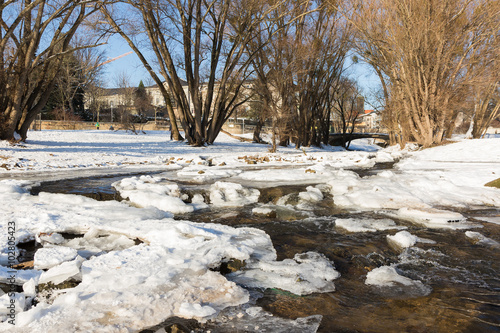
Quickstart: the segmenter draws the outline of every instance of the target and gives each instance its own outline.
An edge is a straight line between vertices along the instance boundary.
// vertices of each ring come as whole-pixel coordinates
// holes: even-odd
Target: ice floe
[[[340,228],[344,229],[349,232],[374,232],[382,230],[401,229],[406,229],[406,227],[397,225],[393,220],[389,219],[369,219],[351,218],[346,219],[335,219],[335,225]]]
[[[296,254],[293,259],[286,259],[280,262],[274,261],[270,262],[263,261],[253,262],[249,262],[243,270],[233,273],[228,276],[231,280],[248,287],[261,288],[277,288],[289,291],[298,295],[305,295],[317,292],[329,292],[335,290],[334,280],[340,277],[340,273],[336,271],[332,263],[322,254],[314,252],[306,252],[308,253]]]
[[[179,186],[176,184],[160,184],[162,178],[147,176],[137,177],[127,178],[112,184],[119,192],[122,197],[130,200],[130,202],[140,207],[154,207],[175,214],[183,214],[195,211],[192,205],[186,204],[183,200],[187,199],[187,196],[181,194]]]
[[[243,206],[257,202],[259,197],[260,193],[257,189],[253,189],[244,187],[240,184],[233,183],[227,182],[217,182],[211,186],[210,191],[210,203],[215,206],[220,207],[236,207]]]
[[[461,229],[467,229],[473,227],[480,227],[479,225],[475,225],[467,222],[467,220],[461,213],[432,208],[419,209],[415,208],[400,208],[394,215],[401,219],[409,221],[416,224],[423,225],[429,228]]]

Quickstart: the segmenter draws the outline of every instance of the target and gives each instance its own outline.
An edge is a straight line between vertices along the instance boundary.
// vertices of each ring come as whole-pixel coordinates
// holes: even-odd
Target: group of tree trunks
[[[224,124],[238,108],[245,106],[257,121],[254,141],[261,142],[260,131],[266,121],[272,123],[272,147],[294,143],[296,147],[326,144],[333,124],[337,131],[349,134],[362,109],[360,91],[346,75],[346,60],[353,51],[373,68],[381,80],[383,114],[383,123],[395,142],[402,144],[411,140],[427,147],[436,144],[452,134],[457,116],[461,113],[472,119],[471,128],[473,137],[481,137],[499,112],[500,52],[500,2],[492,0],[248,0],[124,0],[118,1],[2,0],[0,7],[0,140],[26,140],[29,125],[50,101],[57,89],[64,108],[75,112],[75,95],[91,89],[93,80],[60,80],[63,72],[82,77],[80,69],[71,70],[74,60],[82,58],[82,51],[96,46],[112,33],[121,36],[137,55],[162,93],[170,120],[178,119],[189,144],[199,146],[213,143]],[[183,140],[176,121],[172,121],[172,135],[174,140]],[[100,60],[91,61],[79,60],[88,69],[96,69]],[[90,79],[95,74],[91,71],[86,74]],[[183,89],[184,77],[188,90]]]

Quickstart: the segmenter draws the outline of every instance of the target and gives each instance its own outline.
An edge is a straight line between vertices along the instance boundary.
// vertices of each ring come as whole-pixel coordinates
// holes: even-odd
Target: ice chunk
[[[131,247],[135,245],[135,241],[123,235],[117,234],[113,234],[109,235],[101,235],[100,237],[96,237],[90,238],[91,237],[75,238],[67,241],[64,245],[69,248],[77,250],[79,255],[83,257],[88,258],[94,255],[101,254],[105,251],[109,251],[125,249]]]
[[[56,244],[60,244],[64,242],[64,238],[61,234],[57,233],[53,232],[55,233],[40,233],[36,235],[36,240],[37,242],[42,244],[47,243]]]
[[[27,181],[18,180],[10,179],[0,180],[0,194],[20,194],[27,193],[28,191],[29,186],[27,185],[31,185],[31,182]]]
[[[23,291],[25,296],[28,297],[35,297],[36,295],[36,283],[34,279],[33,278],[23,284]]]
[[[330,292],[336,290],[333,281],[341,275],[335,269],[331,262],[324,255],[314,252],[308,252],[295,255],[294,259],[286,259],[282,261],[261,261],[248,264],[245,270],[230,274],[228,277],[236,282],[250,287],[263,288],[278,288],[289,291],[298,295],[304,295],[319,292]]]
[[[299,198],[304,201],[315,202],[317,202],[323,200],[323,196],[322,191],[317,188],[310,186],[309,186],[305,189],[308,191],[304,192],[300,192],[299,194]]]
[[[471,231],[466,231],[465,234],[473,243],[483,245],[489,246],[495,248],[500,248],[500,243],[490,238],[486,237],[480,233]]]
[[[87,239],[91,239],[97,237],[99,233],[99,229],[94,227],[92,228],[91,228],[85,233],[83,238]]]
[[[210,180],[218,179],[222,178],[226,178],[237,175],[242,172],[241,170],[213,168],[203,167],[199,165],[187,167],[182,170],[177,172],[177,175],[183,178],[189,178],[189,180],[199,182],[206,182]]]
[[[213,308],[207,305],[203,306],[202,305],[197,303],[196,304],[186,303],[187,302],[180,304],[179,314],[182,316],[189,318],[199,318],[208,317],[214,315],[217,311]]]
[[[394,162],[394,159],[392,155],[385,151],[382,150],[378,151],[376,155],[375,160],[377,163],[381,163]]]
[[[164,194],[158,194],[153,192],[141,191],[121,191],[120,193],[122,197],[127,198],[133,203],[138,206],[143,207],[155,207],[164,211],[170,212],[174,214],[181,214],[193,212],[195,210],[192,206],[185,203],[178,197],[174,197]]]
[[[205,200],[202,194],[196,193],[198,194],[194,194],[191,200],[191,203],[195,210],[204,209],[209,207],[208,204],[205,203]]]
[[[496,216],[474,216],[474,218],[481,221],[495,224],[499,224],[500,226],[500,217]]]
[[[244,307],[249,305],[242,305],[244,306],[225,309],[220,315],[213,319],[205,325],[206,332],[262,332],[285,333],[298,333],[317,332],[322,319],[322,315],[315,315],[307,317],[298,318],[294,320],[277,317],[259,307],[254,306],[250,307],[245,310]]]
[[[184,202],[185,197],[181,194],[179,186],[175,184],[163,184],[159,182],[163,179],[158,177],[142,176],[140,178],[136,177],[127,178],[112,184],[120,193],[123,198],[127,198],[131,202],[140,207],[155,207],[164,211],[173,213],[174,214],[180,214],[189,213],[194,211],[194,207]]]
[[[276,210],[273,209],[268,207],[256,207],[252,209],[252,214],[257,215],[268,216],[270,217],[274,215],[275,217],[276,215]]]
[[[402,208],[397,211],[396,215],[400,218],[431,228],[441,228],[460,229],[469,228],[474,225],[466,222],[466,218],[462,214],[455,212],[430,208]]]
[[[260,193],[257,189],[253,189],[245,188],[240,184],[225,182],[217,182],[211,186],[210,191],[210,200],[212,205],[222,207],[238,207],[243,206],[257,202],[259,197]]]
[[[365,282],[366,285],[370,285],[380,287],[380,291],[384,293],[387,297],[392,295],[397,296],[403,295],[406,297],[416,297],[428,295],[432,291],[431,287],[425,285],[420,281],[410,279],[399,274],[394,266],[381,266],[370,271],[367,275]]]
[[[398,226],[393,220],[389,219],[365,219],[349,218],[347,219],[339,219],[335,220],[335,225],[348,231],[349,232],[375,232],[380,230],[401,229],[407,229],[403,226]]]
[[[396,269],[391,266],[382,266],[372,270],[372,271],[368,272],[365,282],[365,284],[369,285],[384,286],[394,286],[396,283],[404,285],[410,285],[414,283],[414,281],[397,273]]]
[[[71,278],[80,279],[80,268],[82,264],[85,259],[79,256],[74,260],[69,262],[65,262],[57,266],[53,267],[47,271],[42,273],[39,280],[39,284],[52,282],[55,285],[59,284]]]
[[[418,237],[414,235],[413,235],[407,231],[401,231],[394,235],[387,235],[387,238],[389,242],[394,244],[395,245],[400,248],[405,248],[410,247],[416,244]]]
[[[331,188],[331,194],[335,196],[336,195],[346,194],[360,183],[360,177],[355,173],[351,171],[339,170],[334,175],[334,180],[328,182]]]
[[[427,239],[418,237],[414,235],[413,235],[407,231],[401,231],[393,235],[387,235],[387,239],[390,245],[392,245],[398,249],[402,249],[407,248],[413,246],[418,242],[433,244],[435,243],[434,241]]]
[[[38,279],[42,272],[37,270],[17,270],[9,268],[4,266],[0,266],[0,283],[10,284],[13,283],[21,286],[27,282],[31,279],[38,280]],[[12,275],[15,275],[15,279],[12,281]]]
[[[39,270],[46,269],[56,266],[64,262],[72,260],[76,258],[78,254],[76,250],[74,249],[62,246],[55,246],[48,248],[41,248],[35,253],[34,260],[34,268]]]

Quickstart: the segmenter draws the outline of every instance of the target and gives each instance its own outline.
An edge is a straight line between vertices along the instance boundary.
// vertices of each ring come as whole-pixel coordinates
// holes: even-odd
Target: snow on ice
[[[389,244],[398,249],[402,249],[414,246],[417,242],[431,244],[435,244],[435,241],[429,239],[423,238],[416,236],[405,230],[399,232],[394,235],[386,235]]]

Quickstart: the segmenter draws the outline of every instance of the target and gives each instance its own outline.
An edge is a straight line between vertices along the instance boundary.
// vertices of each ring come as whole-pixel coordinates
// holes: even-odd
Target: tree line
[[[104,55],[93,50],[113,35],[119,35],[136,54],[162,93],[168,115],[172,121],[172,137],[199,146],[213,143],[225,123],[237,110],[246,107],[256,120],[254,141],[261,142],[260,131],[265,122],[272,124],[272,146],[293,144],[297,147],[326,144],[334,122],[339,132],[352,131],[354,122],[359,115],[360,88],[346,73],[346,64],[353,54],[371,66],[381,81],[380,100],[384,126],[389,130],[392,143],[416,142],[426,147],[440,143],[452,134],[459,116],[465,114],[470,120],[472,137],[481,137],[499,112],[500,52],[500,2],[491,0],[147,0],[96,1],[92,0],[2,0],[0,7],[0,140],[26,140],[28,128],[35,118],[47,105],[58,104],[74,113],[81,108],[82,96],[99,86],[99,71]]]

